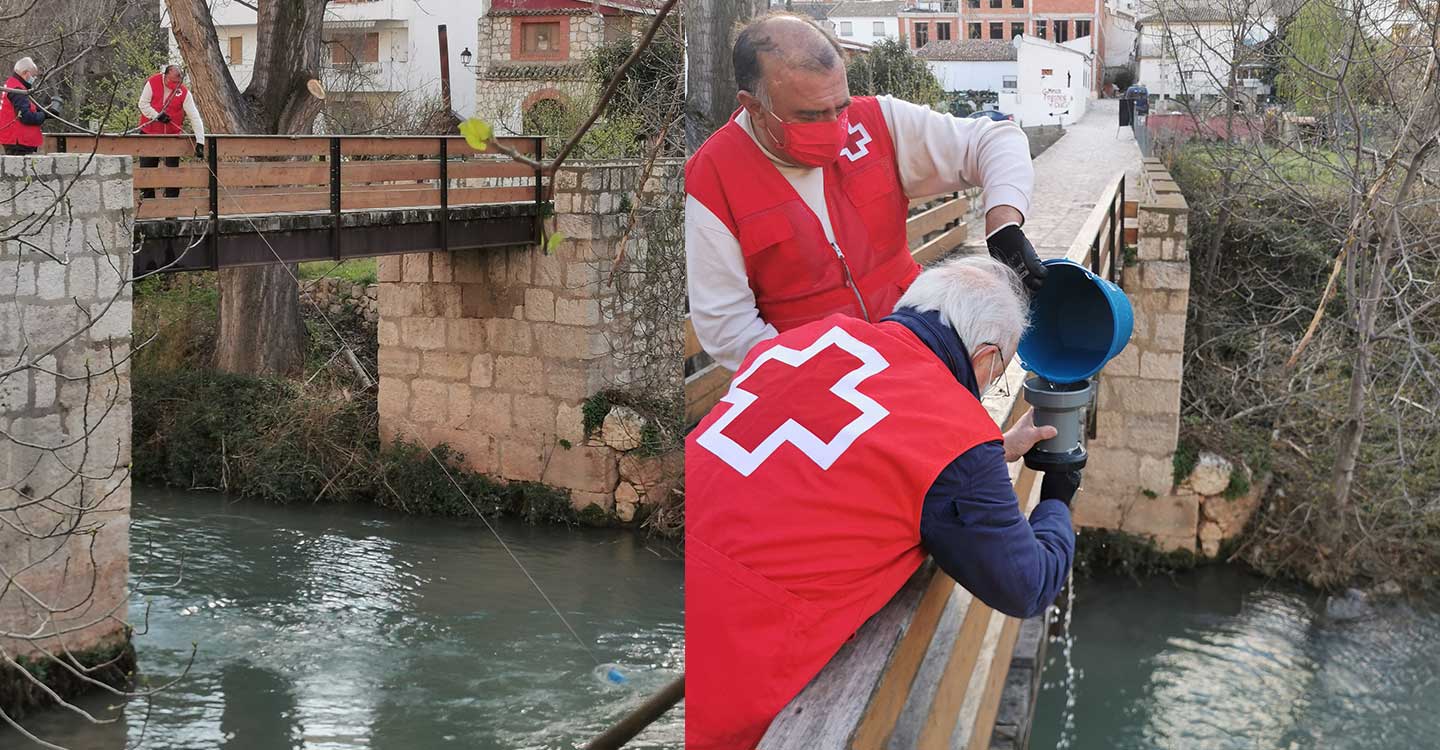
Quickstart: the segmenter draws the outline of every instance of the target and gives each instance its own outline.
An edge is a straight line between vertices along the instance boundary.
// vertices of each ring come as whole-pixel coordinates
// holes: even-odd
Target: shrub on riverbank
[[[478,513],[512,513],[532,522],[572,523],[589,520],[572,510],[567,493],[536,483],[504,483],[461,468],[463,455],[443,445],[431,452],[419,444],[381,445],[378,436],[378,415],[374,392],[363,388],[338,351],[348,344],[364,368],[375,373],[376,346],[374,326],[354,316],[330,315],[328,322],[310,306],[303,309],[308,331],[304,380],[251,377],[209,370],[215,332],[217,291],[212,272],[148,278],[137,285],[135,299],[135,359],[133,365],[133,474],[136,481],[189,489],[213,490],[276,503],[307,502],[369,503],[414,514],[466,517]],[[355,263],[354,274],[372,273],[374,268]]]
[[[1276,146],[1190,145],[1170,167],[1190,203],[1191,302],[1185,352],[1181,436],[1190,451],[1211,450],[1275,473],[1264,507],[1231,558],[1249,563],[1266,574],[1291,577],[1330,589],[1368,581],[1397,580],[1413,588],[1434,587],[1440,574],[1440,414],[1434,394],[1440,374],[1440,320],[1431,306],[1440,276],[1440,218],[1433,209],[1410,208],[1397,218],[1404,248],[1389,265],[1373,265],[1382,240],[1376,237],[1351,260],[1335,261],[1374,165],[1320,145],[1277,152]],[[1353,473],[1343,471],[1349,436],[1363,433]],[[1324,314],[1311,326],[1334,269],[1339,272]],[[1433,184],[1414,188],[1435,195]],[[1365,290],[1378,282],[1378,298]]]
[[[461,517],[509,512],[532,522],[581,522],[564,492],[537,483],[501,482],[461,468],[463,455],[441,445],[432,452],[417,444],[380,445],[373,393],[308,387],[296,382],[204,371],[138,376],[133,384],[133,470],[136,481],[192,489],[213,490],[277,503],[362,502],[415,514]]]

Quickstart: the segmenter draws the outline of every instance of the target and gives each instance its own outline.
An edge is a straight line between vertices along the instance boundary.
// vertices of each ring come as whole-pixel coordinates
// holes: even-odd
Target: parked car
[[[1009,121],[1014,119],[1012,115],[1002,113],[997,110],[979,110],[967,116],[971,119],[988,119],[996,121]]]
[[[1135,113],[1138,115],[1148,115],[1149,102],[1148,97],[1148,90],[1145,86],[1136,84],[1127,88],[1123,96],[1124,99],[1130,99],[1135,101]]]

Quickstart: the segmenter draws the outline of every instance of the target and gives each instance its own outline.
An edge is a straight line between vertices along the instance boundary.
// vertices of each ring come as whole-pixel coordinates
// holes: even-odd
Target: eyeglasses
[[[1002,369],[1001,377],[995,383],[994,387],[999,394],[1008,399],[1012,396],[1009,381],[1004,376],[1004,370]],[[982,342],[980,346],[989,345],[995,348],[1002,364],[1007,361],[1003,349],[998,343],[992,342]]]

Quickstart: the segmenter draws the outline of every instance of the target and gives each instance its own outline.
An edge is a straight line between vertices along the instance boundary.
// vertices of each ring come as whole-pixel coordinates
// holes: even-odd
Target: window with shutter
[[[233,36],[228,39],[229,50],[228,63],[231,65],[236,65],[243,64],[243,37]]]
[[[512,38],[512,57],[519,59],[535,59],[554,60],[565,59],[568,55],[568,18],[562,17],[558,20],[523,20],[517,19],[514,34]]]

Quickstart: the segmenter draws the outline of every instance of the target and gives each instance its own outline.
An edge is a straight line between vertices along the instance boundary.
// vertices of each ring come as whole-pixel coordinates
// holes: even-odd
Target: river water
[[[180,679],[173,687],[116,711],[101,697],[82,702],[86,708],[120,720],[98,728],[58,710],[36,715],[25,726],[45,739],[73,750],[118,750],[143,739],[143,748],[221,748],[225,750],[344,749],[353,748],[503,750],[570,748],[602,730],[683,670],[683,565],[676,550],[648,545],[632,533],[500,523],[497,529],[603,663],[618,663],[630,682],[619,687],[596,677],[595,666],[479,521],[410,518],[370,508],[284,507],[136,487],[133,496],[131,617],[141,670],[153,685]],[[683,705],[635,741],[636,748],[680,748],[683,735]],[[15,734],[0,732],[0,748],[23,747]],[[186,673],[193,642],[199,650]]]
[[[1072,622],[1075,708],[1073,732],[1061,733],[1066,687],[1061,643],[1051,643],[1031,747],[1037,750],[1064,747],[1080,750],[1201,749],[1208,750],[1415,749],[1440,747],[1440,601],[1415,601],[1376,605],[1372,616],[1342,621],[1327,617],[1323,597],[1297,588],[1262,581],[1234,569],[1213,566],[1171,579],[1157,578],[1138,584],[1128,578],[1106,577],[1079,582]]]

